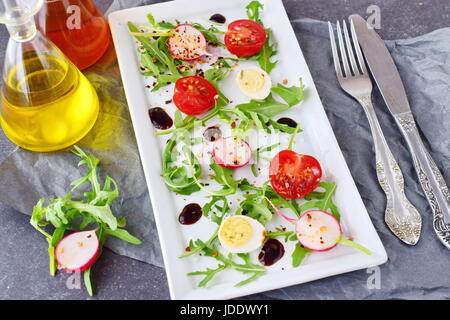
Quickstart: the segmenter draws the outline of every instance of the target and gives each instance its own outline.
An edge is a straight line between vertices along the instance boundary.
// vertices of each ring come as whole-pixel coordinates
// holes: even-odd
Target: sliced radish
[[[89,268],[95,261],[99,253],[99,249],[100,247],[98,238],[96,234],[96,230],[75,232],[63,238],[58,244],[55,249],[55,256],[59,266],[71,272],[82,272]]]
[[[225,168],[234,169],[242,167],[249,163],[252,157],[252,152],[250,147],[248,143],[244,140],[238,137],[230,136],[231,137],[221,138],[215,141],[213,145],[213,156],[216,163]]]
[[[357,243],[343,237],[342,229],[339,221],[332,215],[330,213],[319,210],[311,210],[303,213],[299,219],[293,219],[286,216],[267,198],[266,199],[269,203],[279,215],[288,221],[295,224],[296,228],[296,236],[302,246],[313,251],[319,251],[317,252],[327,251],[335,247],[338,243],[355,248],[368,255],[373,254],[370,250]]]
[[[173,34],[169,37],[168,42],[168,47],[172,55],[176,58],[185,61],[191,61],[196,60],[205,55],[209,55],[206,50],[207,46],[206,38],[201,31],[194,27],[190,25],[185,24],[181,24],[176,27]]]
[[[316,210],[312,210],[304,213],[296,223],[296,230],[297,238],[304,247],[313,251],[326,251],[335,247],[342,236],[342,232],[340,224],[336,218],[327,212]]]

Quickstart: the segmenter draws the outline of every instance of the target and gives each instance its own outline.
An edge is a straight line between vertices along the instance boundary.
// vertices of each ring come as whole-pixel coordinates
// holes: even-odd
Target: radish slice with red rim
[[[340,224],[336,218],[327,212],[316,210],[306,211],[297,221],[296,226],[296,234],[299,241],[304,247],[313,251],[326,251],[335,247],[342,236],[342,232]]]
[[[269,203],[279,215],[288,221],[295,224],[296,228],[296,236],[302,246],[312,251],[319,251],[317,252],[327,251],[335,247],[338,243],[352,247],[368,255],[373,254],[370,250],[357,243],[343,237],[342,229],[339,221],[334,216],[327,212],[319,210],[311,210],[304,213],[302,215],[299,219],[293,219],[286,216],[267,198],[266,199]]]
[[[185,61],[191,61],[196,60],[205,55],[210,55],[206,50],[207,46],[207,42],[205,37],[201,31],[194,27],[190,25],[186,24],[182,24],[177,26],[174,30],[173,34],[168,38],[168,47],[172,55],[176,58]]]
[[[96,230],[92,230],[86,231],[75,232],[63,238],[58,244],[55,249],[55,256],[59,266],[71,272],[81,272],[87,270],[95,262],[100,250],[99,240],[96,234]]]
[[[250,147],[248,143],[244,140],[238,137],[230,136],[231,137],[221,138],[215,141],[213,145],[213,157],[216,163],[225,168],[234,169],[242,167],[249,163],[252,157],[252,152]]]

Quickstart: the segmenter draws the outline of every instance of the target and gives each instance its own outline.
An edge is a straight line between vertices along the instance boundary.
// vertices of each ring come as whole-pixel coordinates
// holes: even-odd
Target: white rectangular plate
[[[168,137],[158,138],[151,132],[155,132],[148,115],[149,106],[166,108],[171,115],[176,107],[172,104],[166,105],[164,101],[171,99],[172,86],[153,94],[145,87],[149,81],[140,74],[140,63],[135,41],[128,31],[127,22],[131,21],[137,25],[147,24],[146,15],[151,12],[157,21],[166,20],[197,21],[205,25],[212,14],[221,13],[230,21],[246,17],[245,6],[250,1],[236,0],[219,1],[203,0],[179,0],[170,2],[128,9],[111,13],[109,19],[139,149],[153,207],[172,299],[228,299],[306,282],[381,264],[387,261],[387,254],[371,222],[337,142],[320,100],[294,32],[291,26],[281,0],[260,1],[265,5],[262,18],[266,26],[271,28],[278,47],[277,58],[280,62],[271,75],[274,84],[288,80],[290,85],[298,85],[298,78],[302,77],[307,92],[305,101],[283,114],[301,123],[304,132],[299,135],[294,149],[318,158],[325,172],[324,181],[337,181],[335,201],[340,210],[344,234],[373,251],[371,257],[347,247],[339,246],[330,251],[309,255],[299,268],[291,268],[292,246],[287,245],[285,256],[273,266],[267,268],[267,272],[255,281],[242,287],[233,287],[236,283],[244,279],[241,273],[226,270],[220,273],[207,288],[196,288],[200,278],[185,276],[189,272],[216,266],[218,261],[205,257],[178,258],[184,251],[190,239],[207,239],[216,227],[207,219],[202,219],[193,226],[183,226],[178,223],[177,217],[182,208],[189,202],[206,203],[202,192],[189,197],[177,196],[166,187],[161,176],[161,161],[164,145]],[[249,101],[239,93],[234,84],[235,75],[231,74],[221,85],[221,89],[234,105]],[[272,229],[284,222],[277,217],[269,224]],[[249,169],[240,169],[240,175],[253,179]]]

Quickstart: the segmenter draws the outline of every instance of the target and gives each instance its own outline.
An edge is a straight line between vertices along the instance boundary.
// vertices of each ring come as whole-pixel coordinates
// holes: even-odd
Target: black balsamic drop
[[[226,18],[221,14],[217,13],[211,16],[209,20],[213,21],[217,23],[224,24],[226,22]]]
[[[271,266],[282,258],[285,252],[283,244],[279,241],[275,239],[268,239],[264,244],[258,256],[259,261],[262,265],[267,266]]]
[[[296,128],[297,126],[297,122],[290,118],[288,118],[284,117],[277,120],[277,123],[285,125],[287,125],[292,128]]]
[[[208,141],[213,142],[220,138],[222,135],[220,128],[216,126],[213,126],[206,129],[205,130],[203,134],[204,138]]]
[[[181,224],[186,225],[191,225],[197,222],[202,216],[202,209],[199,204],[195,203],[192,203],[185,206],[180,214],[178,219]]]
[[[155,128],[159,129],[164,130],[171,128],[173,124],[173,121],[171,117],[167,114],[165,110],[159,107],[157,107],[149,109],[149,114],[151,121]]]

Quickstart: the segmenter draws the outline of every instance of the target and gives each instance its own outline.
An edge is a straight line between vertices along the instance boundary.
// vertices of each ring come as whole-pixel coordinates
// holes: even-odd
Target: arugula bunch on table
[[[81,148],[74,146],[72,152],[83,160],[79,161],[79,166],[86,165],[88,168],[86,175],[76,180],[71,183],[72,189],[64,196],[60,196],[56,198],[51,198],[47,201],[48,205],[45,205],[47,199],[40,199],[34,208],[30,222],[34,228],[44,235],[48,243],[48,247],[50,274],[55,276],[57,269],[57,263],[55,257],[55,247],[64,236],[65,232],[71,230],[83,230],[96,227],[101,249],[102,248],[107,236],[112,236],[133,244],[139,245],[141,241],[124,229],[127,220],[123,217],[118,218],[113,215],[110,204],[119,196],[119,189],[117,184],[111,177],[106,176],[103,187],[97,178],[97,168],[100,162],[94,155],[87,155]],[[85,183],[90,183],[90,191],[85,192],[83,198],[79,200],[74,200],[71,195]],[[93,290],[90,278],[90,273],[91,267],[84,272],[84,283],[89,294],[93,296]],[[48,225],[52,225],[54,229],[52,233],[43,228]]]

